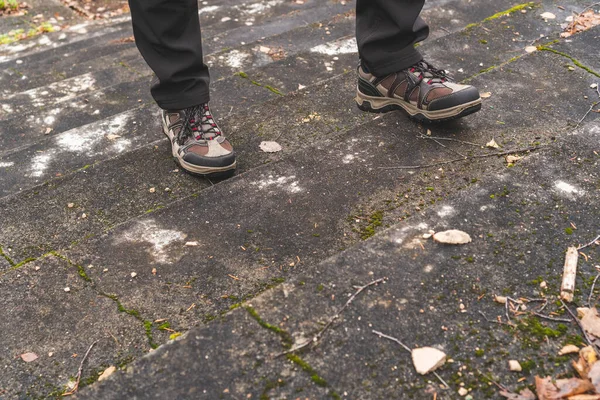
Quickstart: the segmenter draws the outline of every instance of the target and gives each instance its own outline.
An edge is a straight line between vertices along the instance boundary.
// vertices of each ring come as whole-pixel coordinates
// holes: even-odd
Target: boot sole
[[[411,118],[423,123],[435,123],[457,119],[476,112],[481,109],[481,98],[471,102],[462,104],[448,109],[433,111],[421,110],[414,105],[406,102],[400,99],[387,98],[368,96],[357,90],[357,95],[355,100],[359,109],[363,111],[374,113],[384,113],[397,110],[402,110]]]
[[[207,167],[191,164],[182,159],[179,155],[178,151],[179,147],[177,143],[173,143],[173,138],[166,124],[165,118],[161,118],[163,128],[163,132],[171,144],[172,150],[172,155],[175,163],[181,168],[192,175],[215,179],[225,179],[234,175],[237,163],[236,161],[229,165],[221,167]]]

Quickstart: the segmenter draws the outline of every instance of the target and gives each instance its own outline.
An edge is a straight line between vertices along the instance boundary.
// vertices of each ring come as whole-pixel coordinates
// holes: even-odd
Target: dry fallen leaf
[[[22,360],[28,363],[33,361],[37,359],[38,357],[38,355],[34,353],[30,352],[22,354],[21,355]]]
[[[507,155],[505,158],[506,162],[510,164],[513,164],[523,158],[521,156],[511,155]]]
[[[110,366],[99,376],[98,381],[102,381],[106,379],[116,371],[116,367],[114,366]]]
[[[282,149],[281,144],[280,146],[277,142],[271,141],[262,141],[259,146],[260,148],[263,152],[272,153],[281,151]]]
[[[556,18],[555,14],[549,12],[545,12],[540,15],[543,19],[554,19]]]
[[[524,389],[524,390],[517,394],[508,392],[504,390],[503,390],[499,393],[501,396],[505,397],[509,400],[536,400],[536,397],[534,393],[529,389]]]
[[[588,391],[593,389],[594,387],[590,381],[577,378],[571,378],[567,379],[556,379],[555,384],[558,389],[556,396],[557,399],[564,398],[575,395],[584,393]]]
[[[448,244],[464,244],[469,243],[472,241],[470,236],[465,232],[458,230],[453,229],[448,231],[438,232],[433,235],[433,240],[439,243]]]
[[[487,98],[491,97],[491,92],[484,92],[480,94],[480,97],[483,98]]]
[[[506,304],[507,300],[507,297],[503,296],[499,296],[495,295],[494,297],[494,301],[500,304]]]
[[[525,50],[527,53],[532,53],[536,51],[537,49],[537,47],[535,46],[527,46],[526,45]]]
[[[497,143],[494,138],[492,140],[487,143],[486,142],[486,147],[497,149],[500,147]]]
[[[444,364],[446,360],[446,354],[438,349],[430,347],[423,347],[421,348],[416,348],[411,351],[412,358],[416,371],[420,374],[424,375],[435,370]]]
[[[578,353],[580,349],[576,346],[571,344],[572,345],[567,345],[562,348],[558,353],[558,355],[564,355],[574,353]]]
[[[591,334],[597,337],[600,337],[600,316],[599,316],[596,308],[588,309],[582,308],[584,309],[578,309],[578,313],[582,312],[583,316],[581,320],[581,324],[586,331]]]
[[[122,136],[114,134],[109,134],[105,137],[109,140],[114,140]]]
[[[596,392],[596,393],[600,394],[600,363],[595,363],[591,368],[589,372],[588,373],[588,377],[591,382],[593,385]]]

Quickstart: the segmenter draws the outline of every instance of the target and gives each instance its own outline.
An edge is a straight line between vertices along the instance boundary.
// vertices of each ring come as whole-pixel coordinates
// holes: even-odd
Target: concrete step
[[[504,173],[494,174],[429,210],[315,266],[303,268],[292,279],[238,306],[234,311],[203,326],[190,330],[185,336],[156,350],[108,379],[81,391],[79,399],[158,398],[169,396],[181,398],[349,398],[353,399],[424,398],[456,399],[458,388],[465,387],[473,398],[500,398],[493,381],[513,389],[533,384],[533,376],[555,376],[572,371],[568,361],[547,362],[568,340],[580,334],[575,323],[561,324],[529,316],[513,317],[516,328],[503,327],[485,320],[505,319],[505,308],[493,301],[494,294],[534,298],[545,297],[550,301],[545,312],[555,311],[565,249],[569,244],[587,243],[598,235],[597,181],[600,161],[597,152],[600,130],[592,122]],[[433,346],[447,353],[449,361],[436,372],[451,386],[445,389],[434,376],[415,373],[410,355],[398,344],[376,336],[374,330],[393,336],[411,348]],[[358,287],[381,278],[387,278],[386,282],[363,291],[312,347],[289,357],[280,354],[313,338],[341,309]],[[429,230],[460,229],[469,233],[473,242],[463,246],[441,245],[422,237]],[[586,302],[591,281],[595,277],[594,261],[581,259],[577,304]],[[538,321],[542,328],[559,334],[551,338],[527,333],[527,322]],[[510,372],[506,366],[511,358],[529,362],[529,373]],[[563,231],[570,222],[578,228],[573,238]],[[598,257],[598,246],[584,250],[591,257]],[[577,156],[577,160],[554,156],[565,153]],[[547,283],[546,289],[540,289],[540,279]]]
[[[136,142],[140,134],[159,135],[154,109],[142,104],[137,111],[122,110],[118,119],[105,119],[93,127],[102,132],[125,125],[127,133],[103,150],[98,163],[72,173],[77,164],[65,155],[66,169],[46,170],[48,175],[63,174],[44,183],[24,190],[1,199],[0,218],[3,222],[0,240],[5,257],[0,258],[0,280],[9,282],[8,289],[23,280],[26,288],[13,298],[17,306],[25,295],[32,307],[18,319],[18,325],[26,327],[36,318],[31,313],[45,311],[50,300],[73,293],[74,319],[98,319],[95,308],[84,309],[90,303],[99,304],[102,313],[107,299],[114,304],[113,315],[107,318],[96,355],[88,360],[90,378],[109,364],[125,364],[155,345],[167,342],[173,331],[182,332],[211,319],[270,286],[313,269],[315,265],[389,225],[394,225],[476,182],[503,175],[506,163],[500,158],[484,158],[428,170],[386,169],[403,165],[421,165],[458,156],[452,151],[470,155],[490,152],[461,142],[448,143],[448,148],[420,137],[428,128],[438,135],[484,144],[493,137],[503,146],[526,148],[536,141],[550,144],[555,136],[565,136],[590,106],[580,93],[594,94],[589,85],[594,76],[584,69],[566,70],[564,55],[542,51],[516,59],[506,56],[506,63],[479,75],[478,65],[469,63],[473,84],[490,92],[481,113],[448,125],[422,128],[396,113],[380,117],[358,113],[349,94],[354,92],[355,78],[352,73],[342,74],[282,97],[239,76],[234,78],[262,95],[278,96],[257,107],[257,103],[245,100],[242,110],[223,118],[223,125],[239,152],[241,175],[216,185],[175,172],[165,141]],[[74,323],[61,313],[24,349],[10,339],[2,357],[11,372],[0,381],[13,393],[49,394],[48,385],[59,389],[66,380],[65,371],[76,371],[79,358],[64,359],[76,346],[82,354],[90,344],[90,332],[75,325],[66,344],[50,334]],[[342,38],[337,46],[295,54],[294,58],[255,67],[259,83],[292,90],[315,76],[326,78],[357,56],[335,53],[349,44],[349,37]],[[27,350],[44,354],[50,347],[60,353],[66,369],[53,370],[51,357],[23,367],[13,356]],[[495,66],[502,48],[513,52],[512,31],[503,31],[506,47],[495,47],[493,53],[478,47],[469,47],[470,57]],[[270,155],[257,151],[259,142],[269,138],[283,144],[284,152]],[[19,314],[7,289],[4,322]],[[16,189],[19,176],[10,172],[19,159],[0,160]],[[485,22],[486,29],[523,17],[519,13]],[[35,274],[47,277],[49,298],[37,289]],[[290,79],[283,65],[294,61],[302,73]],[[238,98],[227,94],[218,108],[223,115],[229,111],[226,102]],[[133,328],[121,326],[118,317],[128,316]],[[453,40],[471,43],[468,35],[456,34]],[[232,68],[225,63],[216,58],[216,68]],[[115,147],[132,145],[119,155]],[[73,131],[71,138],[82,139],[81,131]],[[544,86],[532,91],[531,81]],[[59,275],[43,275],[52,271],[64,271]],[[448,69],[459,70],[456,60]],[[551,109],[547,104],[565,104]],[[197,240],[198,246],[184,245]],[[228,93],[223,85],[218,93]]]

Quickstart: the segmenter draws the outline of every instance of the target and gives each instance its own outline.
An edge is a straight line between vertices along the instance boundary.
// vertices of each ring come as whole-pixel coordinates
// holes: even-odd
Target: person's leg
[[[209,98],[209,77],[208,68],[203,61],[201,35],[197,0],[129,0],[135,39],[138,49],[156,76],[151,91],[156,103],[163,109],[162,116],[163,131],[170,140],[174,159],[186,171],[196,174],[214,176],[229,176],[236,167],[235,153],[218,126],[208,106]]]
[[[428,26],[419,16],[424,4],[425,0],[357,0],[356,11],[356,34],[360,58],[369,71],[377,76],[383,76],[409,67],[422,60],[421,54],[414,48],[414,44],[427,38],[429,31]]]
[[[428,36],[429,30],[427,25],[419,16],[425,0],[357,0],[357,41],[361,62],[358,68],[358,84],[356,101],[359,109],[370,112],[386,112],[396,110],[403,110],[411,117],[423,122],[443,121],[462,117],[477,111],[481,108],[481,101],[478,90],[472,86],[454,83],[444,70],[437,69],[425,61],[413,45]]]
[[[154,98],[159,106],[164,109],[182,109],[209,101],[209,77],[208,68],[203,62],[201,35],[198,13],[198,0],[129,0],[130,5],[134,35],[138,49],[156,76],[151,91]]]

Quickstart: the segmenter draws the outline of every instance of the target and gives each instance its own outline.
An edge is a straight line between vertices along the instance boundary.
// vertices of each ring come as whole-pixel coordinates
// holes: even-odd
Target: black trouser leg
[[[209,101],[209,77],[208,68],[203,62],[201,36],[197,0],[129,0],[134,34],[139,51],[155,74],[157,79],[153,83],[151,92],[158,105],[164,109],[181,109],[204,103]]]
[[[428,36],[429,30],[428,26],[419,16],[425,0],[357,0],[356,11],[356,32],[359,54],[363,62],[372,74],[376,76],[384,76],[409,67],[422,60],[422,56],[414,47],[415,43],[423,40]]]

